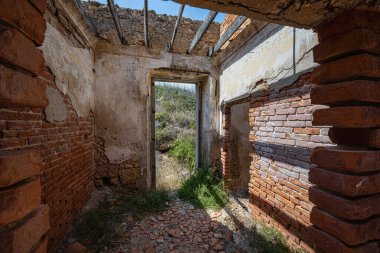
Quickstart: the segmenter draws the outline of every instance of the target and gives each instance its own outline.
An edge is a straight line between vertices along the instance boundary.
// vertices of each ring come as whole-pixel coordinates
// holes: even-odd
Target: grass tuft
[[[283,235],[277,229],[262,222],[253,228],[255,232],[255,238],[251,241],[251,245],[256,248],[258,253],[306,253],[307,251],[300,249],[292,247],[287,241]]]
[[[112,244],[112,242],[117,241],[121,236],[116,228],[117,225],[121,224],[128,213],[133,215],[134,218],[141,219],[148,213],[158,213],[164,211],[166,207],[166,203],[171,200],[168,194],[164,191],[153,191],[146,193],[139,193],[134,195],[122,194],[118,197],[116,206],[110,205],[104,202],[100,204],[97,208],[89,210],[83,213],[75,223],[74,234],[78,239],[78,241],[89,248],[98,252],[102,251],[104,246],[108,246]]]
[[[197,171],[188,179],[184,182],[178,192],[179,197],[184,200],[190,202],[196,206],[205,209],[219,210],[228,204],[228,197],[227,193],[223,190],[223,184],[222,180],[218,178],[211,172],[207,169],[202,169]]]

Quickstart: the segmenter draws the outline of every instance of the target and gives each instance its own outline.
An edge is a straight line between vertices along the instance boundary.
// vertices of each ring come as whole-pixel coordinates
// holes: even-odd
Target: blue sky
[[[155,0],[148,0],[149,9],[155,10],[158,14],[178,15],[178,11],[180,6],[180,4],[171,1]],[[202,9],[189,6],[186,6],[184,11],[183,16],[196,20],[204,20],[209,10]],[[114,0],[115,4],[117,4],[122,7],[136,9],[142,9],[144,5],[144,0]],[[214,21],[222,22],[225,14],[219,13]],[[95,0],[106,5],[107,0]]]

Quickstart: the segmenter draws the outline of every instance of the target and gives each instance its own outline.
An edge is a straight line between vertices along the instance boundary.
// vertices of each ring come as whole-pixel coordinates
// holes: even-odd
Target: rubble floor
[[[149,215],[140,221],[136,221],[131,217],[127,216],[125,220],[118,228],[123,230],[123,238],[119,242],[115,242],[115,246],[105,251],[108,253],[124,253],[128,252],[133,253],[168,252],[172,253],[199,252],[222,252],[231,253],[256,252],[249,243],[253,237],[251,227],[255,225],[252,217],[249,213],[247,196],[234,194],[230,198],[230,202],[228,206],[220,211],[202,210],[191,205],[177,198],[174,199],[163,213],[155,215]]]

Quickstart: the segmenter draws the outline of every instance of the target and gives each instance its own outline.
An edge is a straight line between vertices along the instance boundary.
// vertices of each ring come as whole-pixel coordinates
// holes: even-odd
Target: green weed
[[[306,253],[307,251],[300,249],[292,247],[287,241],[283,235],[277,229],[262,222],[258,224],[260,225],[254,227],[255,233],[255,238],[251,242],[252,246],[256,248],[258,253]]]
[[[171,150],[169,151],[170,155],[177,159],[179,161],[185,164],[191,170],[195,169],[195,162],[196,164],[195,157],[196,157],[195,142],[194,138],[190,137],[185,137],[179,139],[175,141]]]
[[[204,209],[208,209],[219,210],[225,206],[228,202],[228,197],[227,193],[223,190],[223,184],[222,180],[218,178],[211,172],[207,169],[200,169],[194,173],[191,177],[184,182],[178,192],[179,197],[183,200],[188,201],[197,206]]]
[[[156,141],[156,147],[159,151],[164,152],[166,152],[171,149],[173,145],[173,141],[177,138],[177,133],[175,129],[171,127],[165,127],[163,128],[157,128],[156,131],[156,137],[155,135]]]

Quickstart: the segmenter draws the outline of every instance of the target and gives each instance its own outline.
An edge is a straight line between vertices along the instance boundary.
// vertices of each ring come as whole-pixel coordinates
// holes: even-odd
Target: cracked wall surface
[[[247,0],[173,0],[176,2],[202,8],[214,10],[222,12],[245,16],[251,18],[268,22],[297,27],[315,27],[320,24],[347,10],[358,8],[380,8],[380,1],[376,0],[352,0],[348,1],[344,0],[331,1],[297,0],[256,0],[258,1]]]
[[[173,54],[154,49],[149,49],[139,46],[120,46],[103,43],[98,46],[95,64],[95,135],[104,142],[104,153],[107,159],[109,170],[113,170],[114,165],[121,165],[135,157],[139,162],[139,173],[135,175],[134,185],[136,189],[146,189],[149,185],[148,170],[147,166],[149,153],[147,148],[149,127],[148,116],[149,89],[151,82],[149,74],[149,70],[160,69],[191,71],[202,73],[215,73],[209,58],[205,57]],[[123,183],[120,174],[111,176],[122,186],[127,186],[130,182]],[[103,172],[106,166],[104,162],[101,168],[97,168],[98,179],[105,177]]]
[[[272,89],[279,89],[281,85],[281,81],[316,66],[313,60],[313,55],[311,50],[318,42],[316,35],[313,31],[288,27],[279,27],[276,25],[269,25],[262,30],[233,56],[221,64],[220,69],[220,101],[226,101],[255,91],[262,88],[266,85]],[[295,81],[289,81],[288,85]]]
[[[94,97],[93,88],[94,77],[93,68],[93,56],[91,50],[87,48],[83,48],[73,44],[62,34],[58,30],[48,23],[45,40],[42,48],[46,62],[49,67],[55,76],[57,85],[60,91],[68,95],[71,99],[77,115],[81,116],[90,113],[93,109],[93,101]]]

